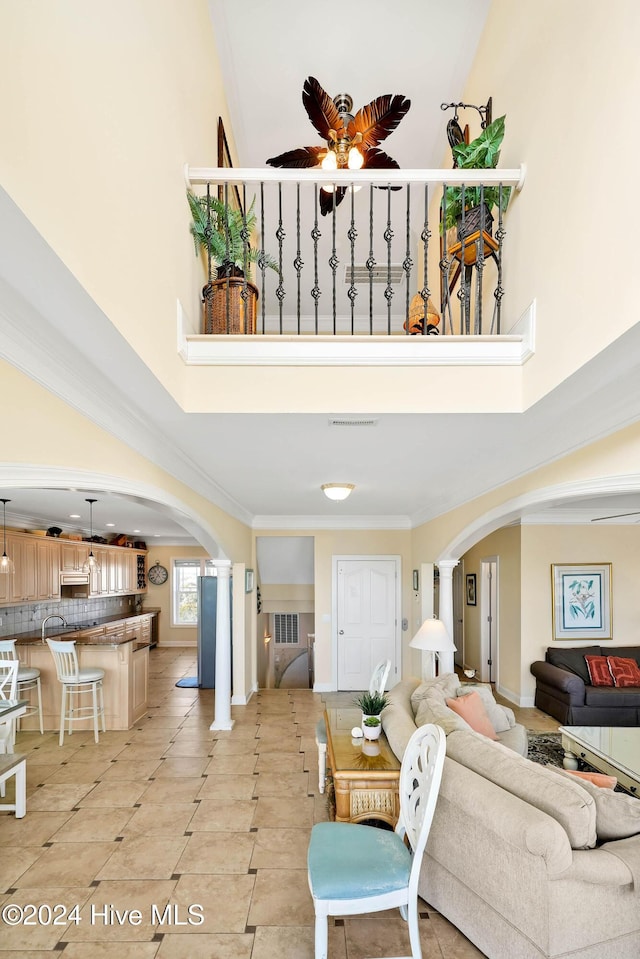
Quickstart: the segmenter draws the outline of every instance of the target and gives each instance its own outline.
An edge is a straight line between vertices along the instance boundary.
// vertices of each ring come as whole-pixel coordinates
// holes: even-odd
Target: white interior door
[[[388,685],[394,685],[396,676],[397,616],[397,561],[393,559],[372,559],[367,557],[360,559],[338,560],[337,565],[336,603],[337,647],[337,684],[339,690],[367,690],[375,664],[387,658],[392,661]]]

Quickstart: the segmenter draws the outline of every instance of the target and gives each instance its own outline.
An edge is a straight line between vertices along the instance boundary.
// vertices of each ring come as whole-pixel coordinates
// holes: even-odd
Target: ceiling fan
[[[332,99],[314,77],[308,77],[303,86],[302,101],[312,124],[327,145],[307,146],[288,151],[266,161],[269,166],[284,168],[311,168],[319,166],[328,171],[368,169],[399,169],[399,164],[378,147],[379,143],[392,133],[409,110],[411,101],[402,95],[388,94],[378,97],[352,115],[353,101],[349,94],[339,94]],[[319,192],[320,214],[325,215],[334,209],[344,197],[348,188],[326,184]]]

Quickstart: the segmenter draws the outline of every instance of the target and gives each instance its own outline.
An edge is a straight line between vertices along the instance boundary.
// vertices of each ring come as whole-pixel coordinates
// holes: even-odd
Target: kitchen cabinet
[[[130,687],[132,695],[131,713],[135,724],[147,711],[149,667],[149,648],[147,647],[137,649],[133,648],[132,661],[133,671],[132,682]]]
[[[60,569],[62,573],[82,572],[84,564],[88,558],[90,545],[73,541],[60,541]]]
[[[14,562],[15,571],[13,575],[0,577],[0,607],[25,603],[61,599],[61,583],[84,591],[83,597],[112,596],[120,594],[143,594],[147,592],[146,573],[146,552],[124,547],[118,547],[45,537],[14,531],[7,531],[7,553]],[[91,572],[87,588],[84,567],[91,548],[100,568]]]
[[[59,549],[57,541],[9,532],[7,536],[7,552],[13,561],[15,570],[13,575],[0,577],[0,605],[9,605],[51,599],[60,599]]]

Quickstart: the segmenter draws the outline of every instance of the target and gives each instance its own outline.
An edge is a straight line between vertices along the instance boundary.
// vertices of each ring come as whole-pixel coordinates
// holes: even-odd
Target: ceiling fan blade
[[[377,148],[372,148],[365,153],[364,169],[400,169],[399,164],[385,152]],[[377,185],[377,188],[382,189],[400,190],[401,186],[391,186],[389,187]]]
[[[348,126],[348,134],[352,138],[359,132],[362,137],[362,142],[367,149],[375,146],[391,134],[396,128],[411,106],[411,101],[402,95],[392,95],[388,94],[379,97],[364,107],[360,109]]]
[[[321,156],[327,152],[327,148],[323,146],[311,146],[298,148],[291,150],[269,159],[265,162],[269,165],[280,168],[309,168],[317,166],[319,164]]]
[[[346,188],[342,187],[336,187],[335,192],[329,193],[321,188],[319,192],[319,201],[320,211],[323,216],[325,216],[333,211],[335,197],[335,206],[336,208],[342,201],[346,193]]]
[[[592,519],[591,522],[598,522],[611,519],[617,518],[621,518],[634,515],[640,515],[640,510],[638,511],[633,511],[620,514],[617,514],[595,518]]]
[[[308,77],[304,84],[302,97],[305,108],[311,122],[316,130],[325,141],[329,139],[329,131],[334,130],[339,137],[344,136],[344,125],[337,108],[332,99],[314,77]]]

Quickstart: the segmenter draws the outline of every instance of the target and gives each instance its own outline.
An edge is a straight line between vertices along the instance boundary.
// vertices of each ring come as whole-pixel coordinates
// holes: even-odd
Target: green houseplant
[[[480,216],[477,212],[483,200],[485,205],[484,221],[486,231],[490,233],[492,219],[491,210],[498,205],[504,212],[509,202],[511,188],[492,185],[482,188],[478,185],[466,187],[463,191],[461,186],[446,186],[442,203],[443,215],[441,226],[442,231],[458,225],[460,240],[460,223],[464,209],[465,217],[465,236],[479,228]],[[505,129],[505,115],[487,125],[480,135],[468,144],[462,143],[451,147],[457,169],[493,169],[497,167]]]
[[[354,700],[354,704],[360,707],[365,717],[370,716],[379,716],[382,711],[388,704],[388,697],[383,693],[376,692],[372,693],[368,692],[363,693]]]
[[[250,243],[257,219],[254,209],[255,198],[246,213],[223,202],[215,196],[199,196],[187,190],[187,197],[192,216],[191,231],[197,256],[202,251],[216,268],[216,279],[210,278],[202,291],[204,333],[255,333],[257,309],[258,289],[244,274],[249,265],[257,262],[277,271],[279,267],[272,257],[261,253]]]

